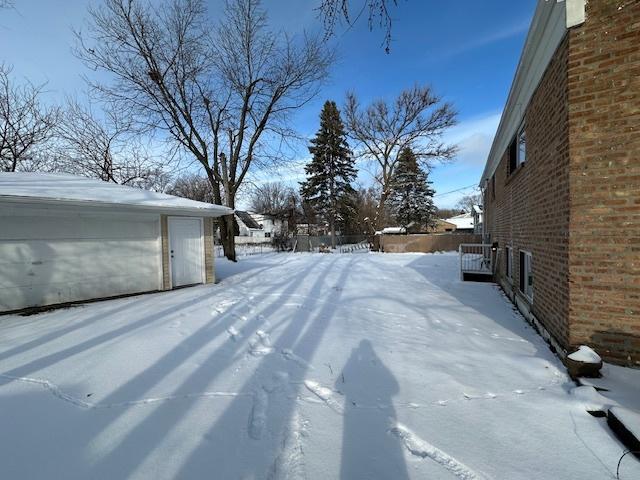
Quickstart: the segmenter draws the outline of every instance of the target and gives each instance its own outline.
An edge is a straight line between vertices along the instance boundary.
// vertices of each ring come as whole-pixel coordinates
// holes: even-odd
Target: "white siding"
[[[158,215],[133,215],[122,213],[90,213],[82,210],[62,209],[47,209],[16,206],[0,208],[0,311],[131,293],[160,289],[161,264]]]

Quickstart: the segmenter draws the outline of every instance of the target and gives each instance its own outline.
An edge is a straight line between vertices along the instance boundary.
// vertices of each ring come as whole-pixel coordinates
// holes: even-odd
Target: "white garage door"
[[[171,263],[171,270],[172,286],[176,287],[201,283],[204,281],[203,275],[204,271],[203,227],[201,218],[181,217],[168,217],[169,242]]]
[[[159,217],[155,215],[134,216],[125,214],[94,214],[65,211],[52,211],[15,207],[11,210],[0,210],[0,311],[125,294],[156,290],[161,286],[161,259],[159,239]]]

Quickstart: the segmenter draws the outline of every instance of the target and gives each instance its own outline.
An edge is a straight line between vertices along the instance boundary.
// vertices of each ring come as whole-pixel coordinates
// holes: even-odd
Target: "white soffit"
[[[585,14],[586,0],[539,0],[534,16],[531,23],[519,62],[492,146],[480,182],[480,188],[493,175],[503,154],[521,123],[527,106],[547,67],[566,33],[567,28],[584,22]]]

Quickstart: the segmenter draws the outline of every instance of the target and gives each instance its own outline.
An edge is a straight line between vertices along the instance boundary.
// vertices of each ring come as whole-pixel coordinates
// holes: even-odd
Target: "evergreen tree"
[[[437,213],[433,201],[434,191],[426,173],[419,167],[416,156],[411,149],[405,147],[400,154],[395,172],[390,185],[390,193],[386,201],[386,205],[393,217],[399,225],[405,228],[413,223],[421,227],[431,228],[435,226]]]
[[[336,247],[335,238],[336,226],[341,223],[345,206],[349,204],[349,199],[354,193],[351,183],[357,175],[352,154],[346,139],[345,129],[338,109],[335,102],[329,100],[324,104],[320,117],[320,127],[308,150],[313,158],[305,168],[307,180],[301,183],[301,196],[311,205],[318,216],[329,224],[331,232],[332,248]]]

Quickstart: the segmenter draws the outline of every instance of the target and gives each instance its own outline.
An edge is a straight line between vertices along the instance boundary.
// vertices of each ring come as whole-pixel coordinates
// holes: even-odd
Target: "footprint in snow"
[[[265,347],[271,347],[271,344],[270,335],[262,330],[257,330],[256,334],[260,339],[260,340]]]
[[[250,348],[249,353],[253,356],[257,357],[261,356],[265,356],[272,353],[274,349],[271,344],[271,342],[269,334],[259,329],[256,333],[257,339],[252,339],[249,343]]]
[[[293,361],[295,363],[304,368],[307,368],[312,370],[315,368],[304,359],[297,355],[290,349],[282,349],[281,352],[282,356],[287,360]]]
[[[227,331],[233,341],[237,341],[241,336],[240,332],[232,326],[231,325],[228,329],[227,327]]]

